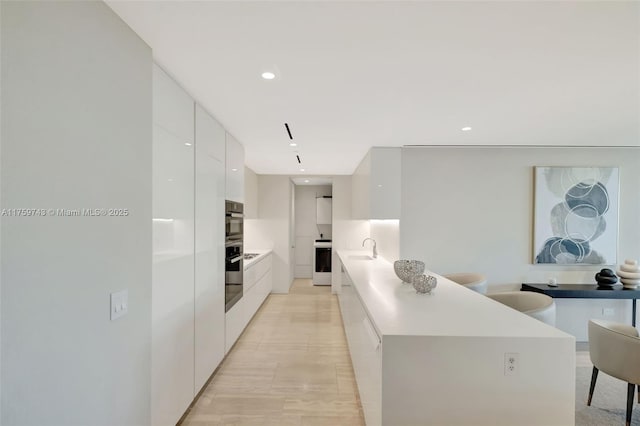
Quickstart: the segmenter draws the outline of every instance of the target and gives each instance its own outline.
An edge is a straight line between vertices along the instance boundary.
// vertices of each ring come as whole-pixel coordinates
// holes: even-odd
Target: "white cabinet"
[[[153,153],[152,170],[153,216],[152,229],[153,237],[152,266],[152,309],[151,328],[152,336],[151,359],[151,425],[175,425],[194,398],[194,325],[194,136],[193,132],[194,112],[194,101],[175,82],[158,67],[154,65],[153,72]]]
[[[272,286],[271,269],[271,255],[270,253],[245,270],[245,275],[244,288],[246,301],[245,308],[245,326],[247,325],[260,307],[271,290]]]
[[[228,133],[226,135],[226,199],[229,200],[244,203],[244,148],[233,136]]]
[[[381,424],[382,404],[382,342],[366,312],[358,296],[344,267],[342,267],[342,286],[341,291],[338,295],[340,308],[348,344],[365,419],[367,425],[376,426]]]
[[[194,319],[195,339],[194,395],[198,393],[224,357],[225,351],[225,285],[224,240],[225,234],[224,225],[225,203],[225,132],[221,125],[197,104],[195,110],[195,293],[195,315]]]
[[[385,148],[373,147],[364,158],[352,176],[352,213],[353,219],[400,219],[401,190],[401,148]]]
[[[332,224],[332,198],[321,197],[316,199],[316,223],[320,225],[325,224]]]
[[[225,352],[229,351],[249,322],[272,290],[272,260],[270,252],[247,267],[244,272],[243,283],[243,296],[226,314],[226,337]]]
[[[245,321],[246,317],[245,310],[246,299],[243,293],[243,297],[234,304],[229,311],[225,312],[225,354],[228,353],[244,329],[246,324]]]

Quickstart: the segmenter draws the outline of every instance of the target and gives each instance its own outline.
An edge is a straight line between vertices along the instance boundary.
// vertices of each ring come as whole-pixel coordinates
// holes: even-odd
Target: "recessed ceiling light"
[[[239,169],[235,168],[230,169],[234,172],[239,171],[237,170]]]
[[[293,142],[289,143],[289,146],[294,147],[298,146],[297,145],[297,143]]]
[[[192,143],[188,142],[186,142],[185,145],[188,146],[192,146]]]
[[[461,128],[461,130],[467,132],[467,131],[471,131],[472,129],[472,127],[468,126],[464,126],[466,127]]]
[[[309,183],[311,181],[309,179],[305,179],[304,181],[305,183]]]
[[[271,80],[275,78],[275,74],[272,72],[263,72],[261,75],[263,79],[267,80]]]
[[[301,172],[304,172],[305,170],[306,169],[303,168],[299,169]]]
[[[383,185],[381,184],[376,185],[381,188]]]

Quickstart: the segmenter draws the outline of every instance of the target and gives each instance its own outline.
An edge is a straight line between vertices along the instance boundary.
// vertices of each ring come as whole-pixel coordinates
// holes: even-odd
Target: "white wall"
[[[322,238],[332,239],[332,225],[318,225],[316,222],[316,198],[331,195],[332,189],[330,185],[297,185],[295,188],[295,270],[294,272],[295,278],[312,278],[313,264],[313,244],[315,240],[321,238],[320,233],[324,234]]]
[[[423,147],[403,149],[402,168],[402,209],[400,236],[402,258],[424,259],[428,269],[441,274],[454,272],[475,271],[486,274],[490,284],[489,292],[519,288],[521,282],[546,282],[546,276],[555,276],[560,283],[594,283],[593,275],[603,266],[548,266],[532,264],[533,197],[533,166],[618,166],[620,170],[620,202],[618,258],[640,258],[640,198],[638,192],[640,181],[640,150],[631,148],[465,147]],[[578,300],[558,300],[557,327],[574,335],[579,340],[586,340],[586,325],[589,318],[602,317],[602,307],[614,307],[617,313],[609,319],[630,323],[630,301]]]
[[[291,182],[289,176],[273,175],[258,175],[258,209],[260,217],[258,220],[245,220],[245,251],[252,248],[273,248],[272,260],[273,288],[273,293],[288,293],[293,279],[292,272],[291,229],[292,193]]]
[[[151,249],[151,158],[152,154],[151,99],[151,50],[102,2],[2,2],[2,162],[0,166],[3,208],[118,208],[130,210],[127,217],[1,217],[2,285],[2,424],[9,425],[150,425]],[[110,322],[110,293],[128,289],[128,315]]]
[[[341,264],[337,254],[338,250],[346,249],[363,250],[362,245],[362,240],[370,235],[370,228],[369,221],[365,220],[352,220],[352,176],[333,176],[333,182],[332,193],[333,197],[332,228],[332,293],[339,293],[341,286]]]
[[[245,192],[244,213],[245,219],[258,219],[258,177],[255,172],[246,166],[244,169],[244,184]]]
[[[399,220],[388,219],[390,220],[370,220],[370,236],[376,241],[377,245],[378,254],[391,262],[393,262],[400,259],[399,254],[400,243],[399,238]],[[368,250],[371,246],[371,243],[367,242],[366,247]]]

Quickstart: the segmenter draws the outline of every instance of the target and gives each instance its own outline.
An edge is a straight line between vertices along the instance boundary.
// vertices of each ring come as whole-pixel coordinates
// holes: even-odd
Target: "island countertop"
[[[437,278],[437,286],[430,295],[424,294],[417,294],[412,285],[403,283],[395,274],[392,263],[382,258],[370,259],[369,252],[362,251],[338,250],[338,255],[364,308],[379,335],[418,336],[496,337],[515,337],[574,338],[572,336],[501,304],[479,293],[470,290],[426,269],[425,274],[432,275]]]

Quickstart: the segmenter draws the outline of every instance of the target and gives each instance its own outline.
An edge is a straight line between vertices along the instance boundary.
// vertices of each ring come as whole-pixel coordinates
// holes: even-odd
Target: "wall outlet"
[[[510,376],[517,375],[519,370],[519,353],[504,353],[504,372],[505,376]]]
[[[611,317],[615,315],[615,309],[613,308],[603,308],[602,311],[602,315],[604,316]]]
[[[110,294],[110,318],[112,321],[123,316],[127,314],[128,310],[128,290],[122,290],[122,291]]]

